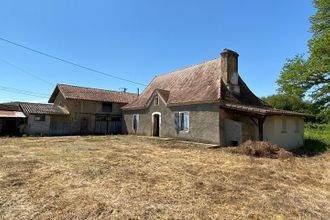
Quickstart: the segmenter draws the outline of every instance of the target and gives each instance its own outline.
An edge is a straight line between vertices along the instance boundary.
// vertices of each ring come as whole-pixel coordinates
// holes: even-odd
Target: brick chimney
[[[236,94],[240,94],[240,89],[238,83],[238,58],[239,54],[236,52],[228,49],[224,49],[221,53],[221,66],[222,78],[228,89],[230,91]]]

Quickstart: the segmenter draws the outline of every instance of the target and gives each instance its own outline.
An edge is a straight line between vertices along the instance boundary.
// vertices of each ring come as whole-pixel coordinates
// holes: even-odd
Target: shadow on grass
[[[305,140],[305,145],[302,147],[295,149],[291,150],[291,152],[297,156],[305,156],[310,157],[319,155],[329,150],[330,150],[330,146],[323,142],[319,140],[315,139],[308,138],[306,139]]]

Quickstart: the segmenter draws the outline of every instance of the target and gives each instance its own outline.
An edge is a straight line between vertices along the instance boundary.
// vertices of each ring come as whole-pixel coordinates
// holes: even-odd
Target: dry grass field
[[[223,149],[210,149],[202,145],[170,140],[131,136],[85,136],[87,137],[0,138],[0,219],[149,219],[162,218],[181,219],[330,219],[330,151],[312,157],[292,157],[285,159],[256,158],[248,156],[233,154]]]

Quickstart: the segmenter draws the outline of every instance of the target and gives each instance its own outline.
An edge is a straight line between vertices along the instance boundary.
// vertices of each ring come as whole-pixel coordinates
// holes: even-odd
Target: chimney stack
[[[236,52],[228,49],[224,49],[221,53],[221,68],[222,78],[224,82],[229,90],[230,91],[236,94],[240,94],[240,89],[238,83],[238,58],[239,54]]]

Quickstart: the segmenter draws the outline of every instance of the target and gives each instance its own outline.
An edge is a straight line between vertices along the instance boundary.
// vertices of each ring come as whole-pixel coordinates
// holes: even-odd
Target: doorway
[[[160,135],[160,122],[161,118],[160,117],[160,113],[153,113],[152,117],[153,129],[153,136],[159,137]]]
[[[88,128],[89,126],[89,122],[88,118],[84,117],[82,119],[81,117],[80,126],[80,133],[81,135],[85,135],[89,133],[89,129]]]

